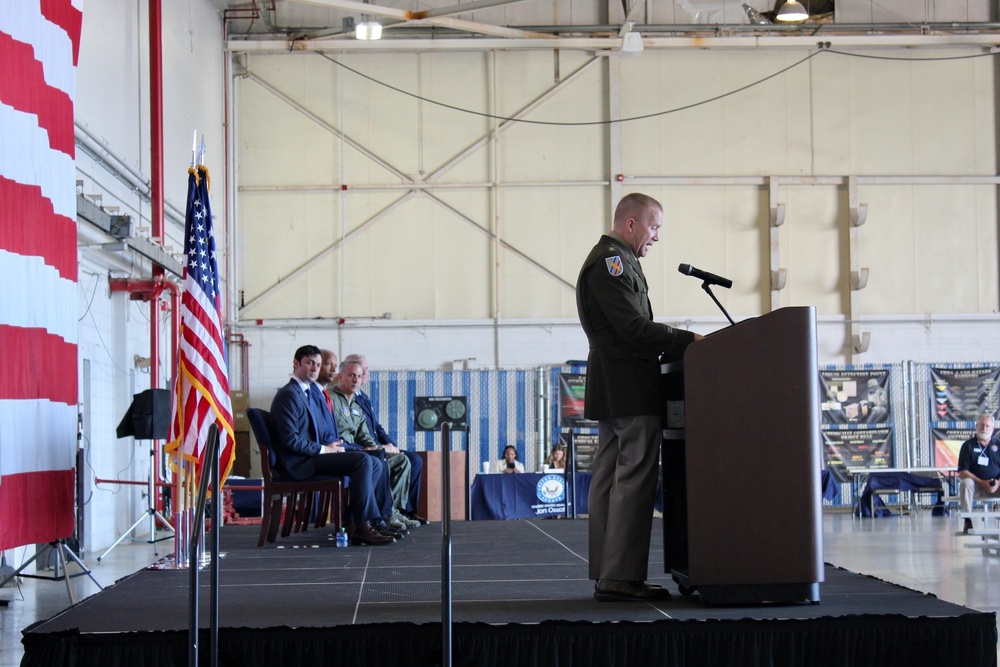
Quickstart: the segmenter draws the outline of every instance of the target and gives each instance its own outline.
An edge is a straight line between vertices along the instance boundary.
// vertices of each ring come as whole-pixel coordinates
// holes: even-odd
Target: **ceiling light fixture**
[[[382,33],[382,27],[380,23],[367,14],[361,14],[361,21],[356,25],[355,32],[356,39],[367,41],[381,39]],[[371,4],[369,0],[364,0],[365,4]]]
[[[794,0],[790,0],[782,5],[778,11],[776,17],[776,21],[787,22],[796,22],[803,21],[809,18],[809,14],[802,4]]]
[[[621,51],[622,55],[636,55],[642,53],[643,49],[642,37],[639,33],[632,30],[634,24],[629,22],[624,25],[620,34],[622,38]]]
[[[376,21],[364,20],[356,25],[355,34],[357,40],[377,40],[381,39],[382,31],[382,27],[380,23]]]
[[[750,24],[763,25],[767,25],[771,23],[761,15],[758,10],[745,3],[741,3],[746,14]]]

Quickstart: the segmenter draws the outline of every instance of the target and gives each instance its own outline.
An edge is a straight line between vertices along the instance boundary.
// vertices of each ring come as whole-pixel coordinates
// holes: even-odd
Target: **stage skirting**
[[[596,603],[587,573],[587,524],[586,520],[461,521],[452,524],[453,665],[485,667],[781,666],[883,667],[887,665],[984,667],[996,665],[997,636],[995,616],[827,565],[819,604],[706,607],[697,596],[680,596],[674,582],[664,573],[658,520],[650,553],[650,579],[672,590],[674,598],[656,603]],[[258,550],[256,526],[225,526],[222,532],[219,665],[247,667],[383,666],[419,667],[441,665],[441,525],[430,523],[390,546],[334,548],[328,532],[311,530]],[[144,570],[25,631],[23,667],[162,667],[187,664],[187,570]],[[208,575],[202,576],[201,621],[208,628]],[[206,630],[199,642],[203,665],[208,665],[209,643]]]

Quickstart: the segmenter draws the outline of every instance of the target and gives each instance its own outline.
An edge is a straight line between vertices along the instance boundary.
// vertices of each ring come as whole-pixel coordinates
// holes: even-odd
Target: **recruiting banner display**
[[[576,433],[573,437],[573,444],[575,452],[576,468],[577,472],[592,472],[593,458],[598,446],[598,438],[597,434],[582,433]],[[569,433],[559,433],[559,440],[560,443],[566,451],[569,451]]]
[[[849,424],[887,424],[892,422],[890,392],[890,367],[878,368],[850,369],[820,369],[822,423],[834,425]]]
[[[974,422],[981,413],[986,412],[995,416],[998,409],[998,380],[1000,380],[1000,366],[986,365],[975,367],[952,367],[943,365],[929,368],[932,389],[931,420],[937,422],[967,421]]]
[[[838,482],[849,482],[850,478],[847,467],[882,468],[890,468],[894,466],[894,452],[892,428],[865,428],[848,430],[824,430],[822,434],[824,442],[824,465],[834,476]]]
[[[975,435],[975,428],[931,428],[934,450],[934,466],[937,467],[957,469],[959,453],[962,444]]]
[[[558,380],[559,389],[558,396],[558,427],[563,428],[596,428],[596,422],[584,419],[584,403],[585,397],[586,375],[570,373],[558,373]]]

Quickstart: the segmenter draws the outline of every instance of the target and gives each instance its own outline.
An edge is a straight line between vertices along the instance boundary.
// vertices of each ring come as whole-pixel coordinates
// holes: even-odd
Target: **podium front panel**
[[[823,579],[820,478],[821,454],[817,356],[814,307],[784,308],[716,333],[689,347],[685,355],[685,452],[690,582],[695,586],[816,583]]]

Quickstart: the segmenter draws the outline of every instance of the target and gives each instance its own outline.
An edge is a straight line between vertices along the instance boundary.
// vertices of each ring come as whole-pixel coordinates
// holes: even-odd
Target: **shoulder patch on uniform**
[[[620,276],[623,272],[623,266],[621,257],[617,255],[613,257],[609,257],[605,259],[609,273],[613,276]]]

